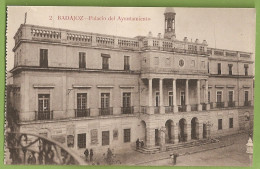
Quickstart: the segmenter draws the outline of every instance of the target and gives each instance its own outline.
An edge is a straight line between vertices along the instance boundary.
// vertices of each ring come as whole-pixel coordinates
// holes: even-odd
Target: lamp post
[[[250,136],[247,145],[246,143],[247,149],[246,153],[249,155],[250,165],[252,165],[253,155],[253,142],[251,138]]]

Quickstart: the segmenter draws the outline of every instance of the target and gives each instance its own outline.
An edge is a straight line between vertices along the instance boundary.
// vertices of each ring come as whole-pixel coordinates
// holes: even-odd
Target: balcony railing
[[[124,65],[124,70],[130,70],[130,65]]]
[[[193,104],[195,105],[191,105],[191,111],[198,111],[198,104]]]
[[[229,101],[228,103],[228,107],[235,107],[235,101]]]
[[[181,112],[186,112],[186,105],[179,105],[178,107],[178,111]]]
[[[159,114],[160,112],[160,107],[154,107],[154,114]]]
[[[244,106],[251,106],[251,101],[245,101],[244,104]]]
[[[206,103],[202,103],[202,110],[206,110],[207,108],[207,104]]]
[[[141,113],[146,114],[147,112],[147,106],[141,106],[141,110],[140,111]]]
[[[89,117],[90,115],[90,109],[75,109],[75,117]]]
[[[113,107],[108,107],[110,108],[99,108],[99,114],[100,116],[113,115]]]
[[[52,120],[53,118],[53,111],[35,111],[35,120]]]
[[[224,102],[216,102],[216,107],[219,108],[224,108]]]
[[[130,107],[121,107],[121,113],[124,114],[133,114],[134,112],[134,107],[132,106]]]
[[[102,69],[104,70],[108,70],[109,68],[109,64],[102,64]]]
[[[173,113],[174,111],[174,106],[165,106],[165,113]]]

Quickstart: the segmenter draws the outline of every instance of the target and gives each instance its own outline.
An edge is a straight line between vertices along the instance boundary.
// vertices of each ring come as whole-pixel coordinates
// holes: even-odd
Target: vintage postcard
[[[23,6],[8,6],[7,11],[6,99],[5,154],[5,163],[11,165],[109,165],[144,166],[251,166],[253,153],[255,42],[255,8],[186,8],[164,7],[91,7]]]

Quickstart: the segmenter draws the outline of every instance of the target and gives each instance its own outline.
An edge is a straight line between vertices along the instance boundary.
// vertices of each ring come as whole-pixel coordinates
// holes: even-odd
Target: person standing
[[[87,148],[84,153],[86,161],[88,161],[89,151]]]
[[[139,137],[136,141],[136,148],[138,151],[139,148],[139,143],[140,145]]]
[[[90,161],[94,160],[93,159],[93,154],[94,156],[93,152],[93,151],[94,150],[90,149]]]

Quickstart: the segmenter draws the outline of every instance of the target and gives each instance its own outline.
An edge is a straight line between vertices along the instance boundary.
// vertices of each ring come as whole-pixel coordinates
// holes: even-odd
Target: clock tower
[[[175,29],[175,16],[176,14],[173,8],[169,7],[167,7],[164,13],[165,19],[165,29],[164,38],[169,39],[174,39],[176,38]]]

